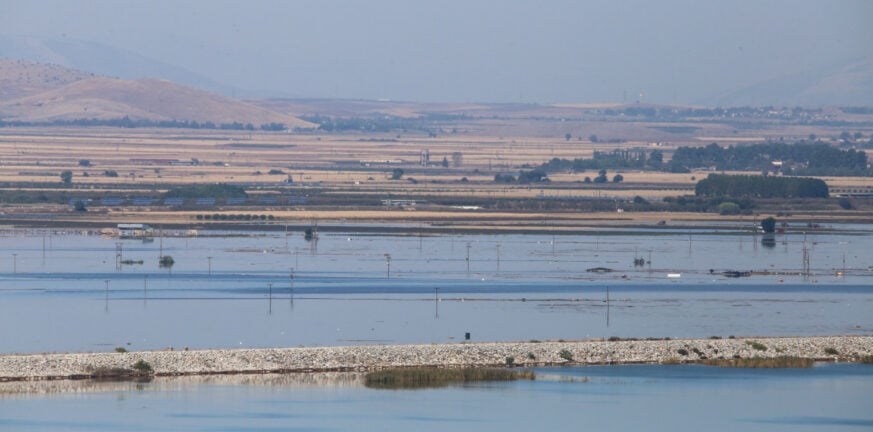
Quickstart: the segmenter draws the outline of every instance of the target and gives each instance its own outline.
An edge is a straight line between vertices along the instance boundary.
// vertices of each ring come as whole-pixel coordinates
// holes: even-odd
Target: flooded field
[[[687,231],[616,230],[588,235],[449,235],[441,236],[323,233],[315,241],[306,241],[301,233],[267,232],[201,232],[197,237],[168,232],[152,241],[124,240],[79,232],[5,230],[0,244],[0,282],[0,352],[100,351],[122,346],[135,350],[144,349],[451,342],[463,340],[467,332],[473,340],[575,339],[594,337],[706,337],[710,336],[868,334],[873,332],[873,264],[867,251],[873,233],[868,226],[841,225],[816,233],[784,233],[765,245],[762,238],[730,228]],[[159,256],[173,256],[173,267],[159,267]]]

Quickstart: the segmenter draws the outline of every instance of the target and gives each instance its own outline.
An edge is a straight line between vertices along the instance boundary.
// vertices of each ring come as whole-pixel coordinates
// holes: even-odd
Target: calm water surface
[[[777,236],[776,247],[761,246],[759,237],[735,234],[730,228],[700,232],[661,232],[656,235],[634,231],[564,236],[537,235],[415,236],[322,234],[318,242],[306,242],[299,233],[204,233],[198,237],[167,237],[147,243],[76,233],[5,230],[0,237],[0,352],[69,351],[101,351],[123,346],[133,349],[290,346],[377,343],[423,343],[456,341],[469,331],[475,340],[574,339],[590,337],[706,337],[711,336],[869,334],[873,331],[873,263],[867,250],[871,239],[868,226],[838,226],[836,230],[805,236],[812,275],[801,276],[804,236],[800,233]],[[726,278],[719,273],[725,270],[770,272],[743,278]],[[170,269],[158,268],[160,254],[171,255],[177,263]],[[644,257],[650,264],[633,266],[634,257]],[[607,273],[587,272],[596,266],[615,270]],[[117,265],[121,259],[144,264]]]
[[[860,365],[826,365],[807,370],[754,370],[714,368],[702,366],[626,366],[551,368],[537,370],[541,380],[503,383],[490,383],[440,389],[405,391],[369,390],[355,383],[345,382],[310,385],[269,383],[225,384],[207,379],[191,382],[181,379],[166,379],[143,384],[123,383],[76,393],[8,395],[0,398],[0,429],[22,431],[134,430],[211,431],[323,431],[362,430],[385,431],[502,431],[569,430],[674,431],[678,430],[735,431],[860,431],[873,429],[873,411],[869,410],[873,394],[873,367]]]

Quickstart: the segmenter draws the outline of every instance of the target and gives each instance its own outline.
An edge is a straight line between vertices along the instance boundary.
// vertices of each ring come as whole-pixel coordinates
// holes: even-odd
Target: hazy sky
[[[244,89],[271,89],[298,96],[465,102],[594,102],[634,100],[642,90],[645,102],[690,103],[773,78],[873,54],[873,2],[824,0],[742,1],[719,0],[601,1],[562,0],[546,1],[469,0],[429,1],[398,0],[202,1],[81,1],[0,0],[0,33],[88,40],[125,49],[202,74],[222,83]]]

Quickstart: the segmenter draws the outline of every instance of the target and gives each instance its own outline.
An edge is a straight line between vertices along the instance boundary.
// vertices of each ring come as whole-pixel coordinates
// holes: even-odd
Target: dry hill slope
[[[80,80],[94,77],[95,75],[57,65],[34,62],[25,60],[0,58],[0,101],[20,98],[55,89]]]
[[[133,120],[211,122],[216,124],[231,123],[250,123],[256,126],[268,123],[282,123],[289,127],[309,128],[316,126],[294,116],[278,112],[225,96],[163,80],[153,79],[126,80],[96,76],[58,66],[15,60],[4,60],[0,65],[0,119],[7,121],[38,122],[89,119],[110,120],[128,117]]]

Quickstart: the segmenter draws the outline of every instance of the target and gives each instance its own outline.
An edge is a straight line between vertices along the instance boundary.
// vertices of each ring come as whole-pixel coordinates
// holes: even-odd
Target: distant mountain
[[[127,117],[133,120],[212,122],[216,124],[229,123],[250,123],[256,126],[268,123],[282,123],[289,127],[309,128],[315,126],[298,118],[228,97],[164,80],[152,79],[127,80],[97,76],[58,66],[22,61],[5,59],[0,61],[0,88],[10,87],[0,96],[0,119],[7,121],[38,122],[89,119],[111,120]]]
[[[0,57],[22,59],[31,61],[58,65],[95,74],[126,79],[159,78],[232,96],[237,92],[235,88],[218,83],[208,78],[180,67],[154,60],[132,52],[92,42],[65,38],[42,38],[23,36],[0,35]]]
[[[873,105],[873,58],[859,58],[845,63],[797,73],[769,80],[725,94],[704,102],[711,105],[728,106],[866,106]]]

